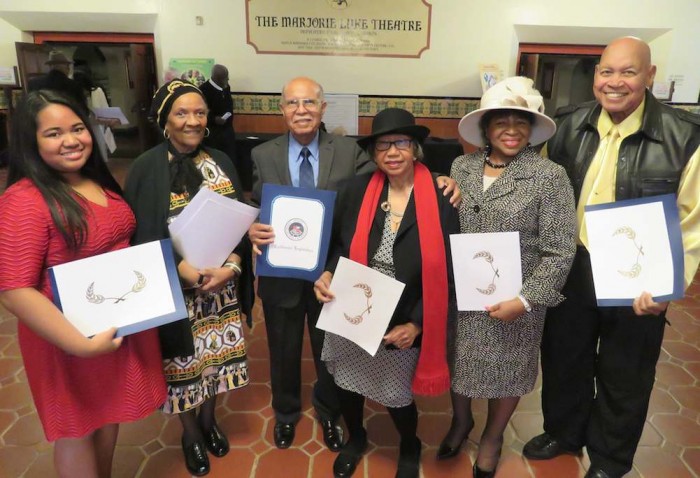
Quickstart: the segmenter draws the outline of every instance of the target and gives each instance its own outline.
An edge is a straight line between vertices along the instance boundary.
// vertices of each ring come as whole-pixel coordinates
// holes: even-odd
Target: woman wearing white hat
[[[471,398],[488,398],[488,418],[480,440],[479,452],[474,464],[474,477],[493,477],[500,455],[504,430],[521,396],[533,390],[538,371],[538,356],[546,308],[564,300],[560,290],[567,276],[575,251],[576,216],[572,189],[564,169],[547,159],[542,158],[531,144],[541,144],[552,136],[557,126],[544,113],[542,97],[532,86],[532,80],[521,77],[510,77],[495,85],[483,95],[479,109],[466,115],[459,123],[459,133],[467,141],[482,148],[475,153],[457,158],[450,171],[463,193],[460,215],[461,233],[480,233],[518,231],[520,237],[523,286],[518,296],[491,305],[484,311],[463,311],[458,314],[449,355],[452,369],[451,392],[454,413],[450,429],[438,450],[437,459],[446,459],[456,456],[474,425],[471,409]]]

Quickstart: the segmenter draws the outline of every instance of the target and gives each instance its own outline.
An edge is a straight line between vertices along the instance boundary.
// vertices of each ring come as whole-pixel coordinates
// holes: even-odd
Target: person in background
[[[459,132],[463,139],[483,149],[455,159],[451,172],[465,196],[460,208],[461,233],[519,232],[523,284],[518,296],[488,305],[485,311],[460,311],[454,332],[451,348],[453,418],[450,429],[438,450],[437,459],[447,459],[456,455],[475,424],[471,410],[472,398],[488,399],[488,415],[473,468],[474,478],[493,478],[500,456],[504,431],[521,397],[533,390],[538,373],[538,357],[546,309],[564,300],[560,292],[565,281],[575,253],[575,212],[572,188],[562,167],[540,156],[532,145],[540,145],[555,133],[555,123],[544,114],[543,97],[532,87],[532,79],[511,76],[484,92],[479,109],[466,115],[459,123]]]
[[[28,85],[28,91],[49,90],[59,91],[66,95],[71,97],[86,111],[88,111],[88,105],[82,87],[76,82],[70,78],[72,62],[67,58],[65,54],[57,50],[52,50],[49,54],[49,58],[45,63],[49,68],[49,73],[35,77],[29,80]]]
[[[329,288],[338,260],[342,255],[406,284],[377,353],[374,357],[353,342],[332,333],[326,333],[321,357],[335,380],[343,416],[350,436],[333,465],[335,478],[351,477],[367,445],[367,434],[363,424],[363,410],[366,397],[385,406],[400,436],[400,450],[396,478],[419,478],[421,443],[416,434],[418,416],[413,394],[438,395],[449,388],[449,374],[446,350],[448,316],[453,320],[456,311],[448,241],[449,234],[459,232],[458,213],[440,192],[436,181],[420,160],[424,157],[421,145],[429,133],[428,127],[417,125],[410,111],[388,107],[373,118],[372,134],[359,141],[376,163],[377,171],[358,176],[342,184],[335,210],[332,241],[327,268],[315,284],[316,299],[325,304],[334,298]]]
[[[216,423],[215,412],[218,395],[246,386],[249,382],[245,343],[238,295],[248,318],[252,307],[252,273],[250,245],[245,237],[221,266],[198,270],[181,257],[175,257],[189,315],[187,319],[159,327],[164,371],[168,387],[168,397],[163,408],[164,412],[177,414],[183,427],[182,446],[188,472],[199,476],[208,474],[210,466],[206,450],[218,458],[229,452],[229,440]],[[201,188],[208,188],[231,199],[240,199],[241,192],[236,172],[229,158],[220,151],[202,146],[207,124],[207,105],[199,89],[187,81],[172,80],[159,88],[154,97],[151,112],[164,132],[165,141],[137,158],[128,173],[124,195],[136,214],[137,226],[133,241],[136,244],[168,238],[168,224],[174,221]]]
[[[95,145],[86,113],[76,99],[52,90],[39,90],[28,94],[20,104],[13,118],[8,188],[0,198],[0,304],[18,318],[18,337],[26,374],[36,409],[47,439],[55,443],[53,454],[56,471],[60,477],[109,477],[120,423],[144,418],[158,408],[167,396],[160,362],[160,352],[156,330],[148,330],[125,337],[115,338],[116,329],[112,328],[88,338],[82,335],[53,303],[48,270],[52,266],[128,247],[135,225],[134,216],[122,196],[121,189],[109,172]]]
[[[236,167],[241,178],[244,172],[240,170],[240,166],[237,162],[235,135],[233,124],[233,100],[231,94],[228,69],[224,65],[216,64],[212,70],[210,79],[202,84],[200,88],[208,106],[208,114],[207,123],[211,134],[203,140],[205,145],[225,152]]]
[[[83,90],[88,105],[93,126],[100,151],[103,157],[107,159],[111,153],[116,151],[116,142],[113,134],[111,128],[120,125],[120,120],[113,118],[106,118],[98,116],[95,110],[101,108],[105,108],[110,106],[103,90],[93,82],[92,76],[88,67],[83,67],[80,69],[76,69],[73,77],[74,81],[80,85]]]
[[[578,216],[577,249],[573,267],[563,290],[567,300],[547,312],[542,349],[544,433],[527,442],[522,453],[529,459],[549,459],[562,454],[580,454],[584,445],[592,462],[585,478],[620,478],[630,470],[644,425],[664,333],[667,302],[657,303],[647,291],[638,296],[631,307],[597,307],[583,212],[588,205],[669,193],[676,193],[685,257],[685,287],[693,281],[700,258],[700,117],[660,103],[648,90],[654,79],[656,68],[652,63],[649,45],[637,38],[625,37],[614,40],[606,47],[596,68],[593,87],[596,101],[563,108],[555,115],[559,131],[547,142],[548,156],[565,168],[574,187]]]

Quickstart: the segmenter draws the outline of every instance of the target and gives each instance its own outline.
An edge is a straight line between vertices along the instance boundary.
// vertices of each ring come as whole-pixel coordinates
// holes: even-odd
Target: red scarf
[[[423,315],[422,344],[412,387],[414,393],[421,395],[438,395],[449,389],[450,381],[446,358],[446,329],[448,306],[447,268],[444,242],[437,204],[437,197],[430,171],[422,163],[416,162],[414,166],[414,195],[421,256],[423,304]],[[368,244],[370,231],[386,178],[385,174],[377,170],[370,180],[363,199],[350,249],[350,259],[364,265],[368,265]]]

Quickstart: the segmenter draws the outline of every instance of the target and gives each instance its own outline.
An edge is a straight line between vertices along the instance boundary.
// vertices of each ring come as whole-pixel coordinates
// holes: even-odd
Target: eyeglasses
[[[294,110],[298,109],[300,105],[303,105],[306,110],[313,111],[318,111],[321,101],[317,99],[303,98],[305,99],[292,99],[283,101],[282,105],[284,109],[289,110]]]
[[[392,145],[395,145],[397,149],[402,150],[406,150],[410,149],[412,143],[412,139],[402,139],[394,141],[375,141],[375,150],[380,151],[386,151],[390,149]]]

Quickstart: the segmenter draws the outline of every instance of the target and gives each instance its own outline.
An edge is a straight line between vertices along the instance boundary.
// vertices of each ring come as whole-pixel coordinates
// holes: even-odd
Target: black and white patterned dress
[[[452,390],[463,395],[476,398],[501,398],[525,395],[533,389],[538,371],[538,357],[546,308],[560,303],[564,298],[560,293],[569,271],[575,251],[576,216],[572,188],[563,167],[541,157],[531,148],[525,148],[511,162],[502,174],[485,191],[483,176],[483,152],[458,157],[452,164],[451,175],[457,182],[463,195],[460,211],[460,229],[462,233],[478,233],[519,231],[520,238],[523,285],[521,293],[532,306],[532,312],[527,312],[512,322],[505,322],[490,318],[487,312],[460,311],[454,329],[450,335],[449,355],[452,372]]]
[[[419,348],[387,350],[382,344],[374,357],[354,343],[340,336],[326,332],[321,357],[330,373],[334,376],[335,383],[341,388],[358,393],[387,407],[397,408],[409,405],[413,400],[411,386],[420,350]],[[388,213],[385,220],[380,244],[370,262],[370,267],[394,279],[393,248],[396,232],[391,232],[391,222]]]

